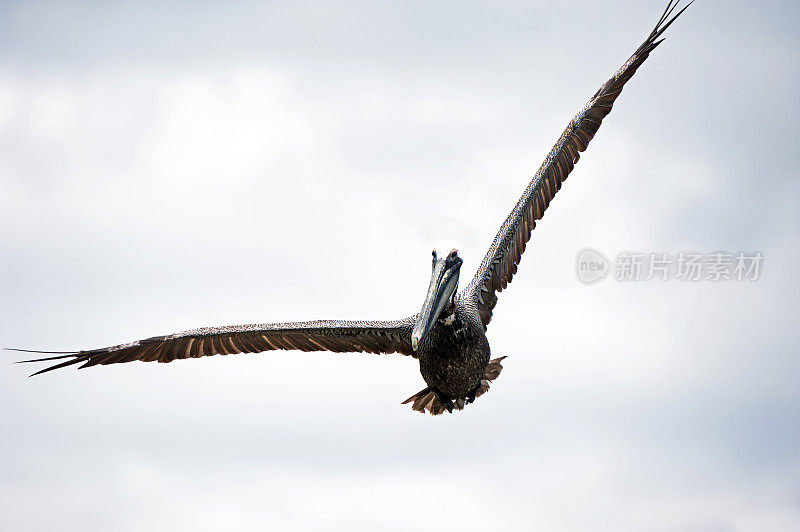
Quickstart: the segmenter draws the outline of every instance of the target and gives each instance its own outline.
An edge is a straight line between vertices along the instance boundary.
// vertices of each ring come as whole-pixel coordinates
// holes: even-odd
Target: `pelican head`
[[[419,344],[435,325],[436,321],[453,300],[458,284],[459,274],[462,261],[455,246],[448,242],[443,246],[438,246],[433,250],[432,273],[427,295],[412,332],[412,348],[416,351]]]

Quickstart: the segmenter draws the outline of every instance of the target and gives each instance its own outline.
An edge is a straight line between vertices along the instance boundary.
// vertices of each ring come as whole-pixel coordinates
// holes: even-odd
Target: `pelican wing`
[[[461,294],[461,298],[472,298],[478,308],[484,327],[490,322],[497,299],[497,293],[505,289],[513,277],[537,220],[541,219],[549,204],[599,128],[604,117],[609,114],[615,101],[628,81],[653,50],[662,42],[661,35],[690,4],[671,16],[678,3],[671,0],[655,27],[638,49],[608,81],[604,83],[588,102],[569,123],[511,212],[502,225],[472,281]]]
[[[140,360],[147,361],[170,362],[177,359],[195,358],[220,354],[252,353],[277,350],[388,353],[398,352],[407,355],[415,356],[411,346],[411,333],[415,318],[411,317],[403,320],[378,322],[368,321],[319,321],[203,328],[162,336],[154,337],[112,347],[72,352],[62,352],[57,356],[27,360],[20,362],[35,362],[68,359],[33,374],[34,375],[82,362],[81,368]],[[23,350],[18,351],[53,354],[55,352]]]

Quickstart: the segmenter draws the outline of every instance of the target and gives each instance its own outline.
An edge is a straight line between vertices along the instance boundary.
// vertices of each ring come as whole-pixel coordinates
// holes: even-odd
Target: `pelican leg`
[[[432,389],[434,392],[438,400],[441,404],[449,413],[453,413],[454,405],[452,399],[435,389]]]
[[[481,387],[482,383],[479,383],[474,389],[467,394],[466,399],[466,404],[470,404],[476,400],[477,394]]]

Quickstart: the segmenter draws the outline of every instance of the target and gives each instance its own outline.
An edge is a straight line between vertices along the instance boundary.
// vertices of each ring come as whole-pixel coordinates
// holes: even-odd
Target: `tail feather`
[[[423,413],[427,411],[433,415],[440,415],[446,410],[436,396],[436,394],[429,388],[425,388],[416,394],[410,397],[401,404],[407,404],[413,401],[411,408],[416,411]]]

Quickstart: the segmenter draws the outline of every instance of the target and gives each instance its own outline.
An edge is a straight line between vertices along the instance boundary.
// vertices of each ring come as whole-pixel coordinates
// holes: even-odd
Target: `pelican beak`
[[[427,295],[412,332],[412,349],[416,351],[420,343],[434,326],[441,313],[451,301],[458,284],[458,280],[462,259],[455,254],[443,259],[434,259],[430,283]]]

